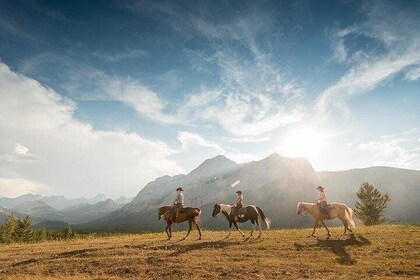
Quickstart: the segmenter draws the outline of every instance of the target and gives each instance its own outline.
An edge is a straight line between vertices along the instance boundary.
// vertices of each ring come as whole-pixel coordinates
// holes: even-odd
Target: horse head
[[[302,202],[299,202],[297,205],[297,209],[296,213],[299,215],[301,215],[301,214],[304,209],[303,204],[302,206]]]
[[[221,210],[221,206],[219,204],[215,204],[214,207],[213,211],[212,216],[215,217],[219,214]]]
[[[163,207],[159,207],[158,210],[158,220],[161,220],[162,216],[167,212],[169,211],[167,210],[171,207],[169,206],[161,206]]]

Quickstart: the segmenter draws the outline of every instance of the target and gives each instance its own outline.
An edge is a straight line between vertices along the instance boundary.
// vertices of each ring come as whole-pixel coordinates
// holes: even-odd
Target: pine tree
[[[368,226],[373,225],[380,224],[385,222],[384,214],[384,210],[387,206],[390,200],[388,193],[386,193],[383,195],[372,185],[366,182],[361,184],[359,189],[356,194],[358,198],[355,207],[355,213],[356,217],[363,221],[364,224]]]
[[[1,225],[0,230],[0,242],[3,243],[11,243],[16,241],[16,229],[18,228],[19,224],[19,219],[17,219],[13,214],[8,217],[3,225]]]
[[[19,241],[24,242],[30,242],[34,241],[34,232],[32,226],[31,218],[28,216],[24,219],[19,221]]]

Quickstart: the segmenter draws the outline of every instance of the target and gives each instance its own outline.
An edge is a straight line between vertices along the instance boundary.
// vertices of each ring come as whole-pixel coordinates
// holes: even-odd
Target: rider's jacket
[[[241,194],[237,196],[235,204],[238,205],[238,204],[242,204],[243,206],[243,195]]]
[[[182,192],[178,192],[178,193],[174,201],[174,204],[179,204],[184,205],[184,196]]]
[[[325,201],[326,201],[326,196],[324,192],[319,192],[318,198],[317,198],[316,202],[319,203]]]

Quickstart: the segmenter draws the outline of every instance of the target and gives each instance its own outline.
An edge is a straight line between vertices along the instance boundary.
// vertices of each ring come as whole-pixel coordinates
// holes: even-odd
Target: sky
[[[62,194],[69,197],[88,196],[103,193],[110,197],[133,196],[149,182],[163,175],[186,174],[206,159],[221,154],[239,163],[261,159],[273,153],[289,157],[306,157],[317,171],[383,166],[420,170],[420,1],[410,1],[119,1],[0,1],[0,161],[0,196],[15,196],[29,192],[47,195]]]

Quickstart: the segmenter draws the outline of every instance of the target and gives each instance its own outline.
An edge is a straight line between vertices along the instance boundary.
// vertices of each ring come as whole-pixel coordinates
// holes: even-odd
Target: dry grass
[[[215,279],[228,278],[249,279],[253,278],[268,279],[300,279],[304,278],[319,279],[357,279],[374,277],[379,279],[420,278],[420,226],[397,226],[359,227],[354,236],[343,236],[341,228],[332,229],[333,236],[327,240],[323,229],[318,229],[318,238],[306,238],[311,229],[295,230],[280,230],[266,231],[261,239],[242,239],[238,233],[234,232],[231,239],[225,240],[226,232],[204,231],[204,239],[196,242],[197,232],[192,232],[189,240],[179,241],[185,232],[176,232],[172,241],[165,241],[163,233],[113,236],[88,240],[84,239],[65,242],[52,242],[33,244],[0,245],[0,279],[119,279],[123,278],[142,279],[195,279],[202,278]]]

